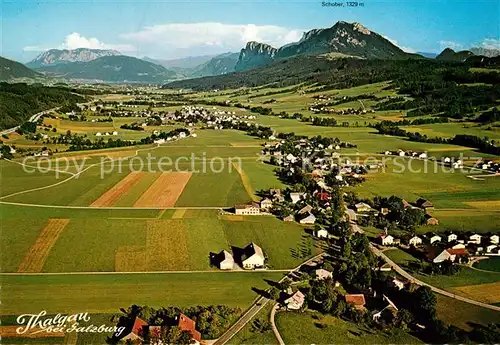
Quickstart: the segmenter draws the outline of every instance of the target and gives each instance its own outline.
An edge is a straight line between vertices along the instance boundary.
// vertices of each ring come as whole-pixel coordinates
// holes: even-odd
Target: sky
[[[52,48],[63,49],[90,48],[115,49],[127,55],[160,59],[168,59],[239,51],[249,40],[264,42],[276,47],[299,40],[304,32],[311,29],[330,27],[338,21],[357,22],[384,36],[403,49],[409,52],[439,52],[446,47],[465,49],[475,46],[500,48],[500,0],[417,0],[357,0],[365,6],[349,7],[344,0],[287,0],[236,1],[232,0],[180,0],[176,1],[156,0],[1,0],[0,55],[22,62],[28,62],[41,52]],[[343,3],[344,7],[324,7],[321,2],[334,2]]]

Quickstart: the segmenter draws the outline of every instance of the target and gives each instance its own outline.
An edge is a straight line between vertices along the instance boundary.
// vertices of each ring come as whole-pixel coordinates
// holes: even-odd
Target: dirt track
[[[137,184],[144,174],[143,172],[131,172],[124,178],[102,195],[90,205],[96,207],[102,207],[113,206],[120,198],[124,194],[128,192],[131,188]]]
[[[30,248],[23,261],[18,268],[18,272],[41,272],[45,262],[52,248],[56,242],[60,234],[63,232],[70,220],[68,219],[49,219],[48,223],[40,233],[34,245]]]
[[[184,189],[190,178],[193,173],[187,172],[170,172],[168,173],[162,173],[157,179],[141,196],[134,205],[134,207],[173,207]]]

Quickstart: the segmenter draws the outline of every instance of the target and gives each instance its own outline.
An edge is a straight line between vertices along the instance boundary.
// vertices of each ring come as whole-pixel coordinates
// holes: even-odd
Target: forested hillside
[[[42,75],[28,68],[22,64],[18,62],[1,57],[0,58],[0,80],[8,80],[16,78],[31,78],[42,77]]]
[[[28,119],[32,115],[44,110],[71,103],[84,101],[84,97],[71,93],[68,89],[57,87],[47,87],[37,84],[33,85],[29,85],[22,83],[12,84],[4,83],[0,83],[0,129],[10,128],[19,125]]]

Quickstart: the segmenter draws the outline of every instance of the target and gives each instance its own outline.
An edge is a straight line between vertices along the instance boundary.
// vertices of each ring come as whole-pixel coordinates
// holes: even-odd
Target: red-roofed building
[[[330,197],[328,193],[324,192],[319,192],[316,194],[316,198],[320,201],[328,201]]]
[[[432,259],[433,264],[434,263],[440,263],[444,261],[449,260],[453,262],[457,261],[459,258],[468,257],[469,253],[466,248],[459,248],[455,249],[451,248],[450,249],[446,249],[444,250]]]
[[[178,328],[182,331],[188,331],[191,333],[193,340],[193,344],[200,344],[201,340],[201,334],[200,332],[196,330],[195,325],[196,327],[195,321],[189,318],[185,315],[181,313],[178,317]]]
[[[361,310],[365,308],[365,302],[366,304],[365,298],[363,294],[349,294],[344,296],[347,304],[353,304],[356,309]]]
[[[124,342],[128,340],[135,341],[140,340],[140,341],[144,340],[145,330],[145,329],[148,325],[146,322],[141,319],[137,317],[136,317],[132,326],[129,333],[127,335],[120,339],[120,340]]]

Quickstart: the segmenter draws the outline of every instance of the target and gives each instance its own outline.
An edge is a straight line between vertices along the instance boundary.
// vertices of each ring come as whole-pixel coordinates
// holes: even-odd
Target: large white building
[[[261,248],[252,242],[247,246],[243,249],[242,257],[241,255],[241,261],[243,268],[247,269],[251,269],[260,268],[264,267],[265,261],[265,257],[263,252]]]

